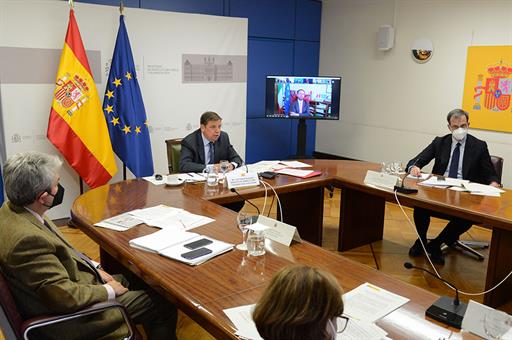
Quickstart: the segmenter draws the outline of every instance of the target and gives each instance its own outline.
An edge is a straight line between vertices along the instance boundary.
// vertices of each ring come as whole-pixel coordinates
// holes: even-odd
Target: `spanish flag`
[[[47,135],[49,139],[81,177],[90,187],[95,188],[108,182],[117,171],[116,165],[108,130],[99,98],[76,21],[73,9],[71,9],[65,43],[62,51],[48,126]]]

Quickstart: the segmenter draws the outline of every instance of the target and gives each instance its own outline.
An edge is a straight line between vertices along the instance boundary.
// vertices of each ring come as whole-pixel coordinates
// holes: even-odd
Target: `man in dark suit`
[[[290,109],[289,115],[292,116],[309,116],[311,115],[309,111],[309,104],[308,102],[304,100],[305,95],[305,91],[303,89],[299,89],[297,92],[297,99],[292,105]]]
[[[433,174],[447,177],[470,180],[470,181],[499,187],[498,178],[492,164],[486,143],[466,133],[469,127],[469,116],[467,112],[459,109],[451,110],[447,115],[448,127],[451,133],[441,137],[436,137],[430,145],[408,163],[407,168],[413,176],[417,176],[421,173],[420,169],[434,159]],[[414,207],[414,219],[417,231],[432,259],[434,263],[444,264],[444,258],[440,248],[442,244],[451,245],[458,240],[459,236],[470,228],[473,222],[459,218],[452,217],[421,208]],[[448,219],[449,223],[439,235],[427,244],[427,233],[431,216]],[[409,255],[415,257],[423,254],[423,249],[419,240],[416,240],[415,244],[410,248]]]
[[[200,128],[191,133],[182,140],[181,145],[181,154],[179,168],[179,172],[201,172],[208,167],[216,167],[219,171],[219,161],[226,160],[230,162],[230,171],[242,165],[243,161],[231,144],[227,133],[221,131],[222,121],[221,117],[217,113],[210,111],[203,113],[200,119]]]
[[[8,159],[4,167],[5,189],[8,199],[0,209],[0,267],[7,280],[19,311],[24,319],[38,316],[75,312],[95,303],[110,300],[115,300],[124,305],[134,322],[143,324],[149,339],[176,339],[175,332],[177,314],[176,307],[151,290],[128,290],[129,282],[121,275],[110,275],[101,269],[92,261],[69,244],[52,221],[46,217],[45,212],[63,201],[64,190],[59,183],[59,174],[62,162],[55,156],[34,152],[27,152],[14,155]],[[85,317],[47,327],[33,335],[39,339],[123,339],[127,334],[127,330],[122,323],[121,313],[114,310],[108,310],[103,313]]]

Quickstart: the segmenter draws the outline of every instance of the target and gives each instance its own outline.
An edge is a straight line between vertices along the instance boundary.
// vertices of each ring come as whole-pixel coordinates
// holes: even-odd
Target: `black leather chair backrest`
[[[491,155],[491,161],[494,167],[500,183],[501,183],[502,177],[503,163],[504,161],[502,157],[496,156]]]

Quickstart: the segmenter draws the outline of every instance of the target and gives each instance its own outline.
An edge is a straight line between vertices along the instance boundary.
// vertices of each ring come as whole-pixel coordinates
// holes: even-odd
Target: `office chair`
[[[469,253],[475,256],[478,260],[483,261],[485,257],[475,249],[484,249],[489,247],[489,243],[485,242],[473,241],[464,241],[458,240],[450,247],[456,250],[464,252],[464,251]],[[491,156],[491,161],[495,169],[496,173],[498,177],[498,180],[501,184],[502,177],[503,163],[504,161],[502,157],[496,156]],[[448,248],[448,246],[444,246],[442,249]]]
[[[165,141],[167,148],[168,166],[169,170],[169,174],[178,173],[179,173],[179,164],[181,152],[181,144],[182,138],[176,138],[174,139],[165,140]]]
[[[31,318],[27,320],[23,320],[20,315],[4,275],[0,269],[0,327],[4,333],[6,339],[14,339],[18,340],[25,339],[30,339],[29,335],[32,330],[52,325],[90,315],[103,312],[108,309],[115,308],[119,309],[129,331],[129,335],[125,339],[141,340],[142,338],[129,317],[124,306],[118,302],[112,301],[97,303],[90,306],[79,311],[72,313],[60,315],[49,315]]]

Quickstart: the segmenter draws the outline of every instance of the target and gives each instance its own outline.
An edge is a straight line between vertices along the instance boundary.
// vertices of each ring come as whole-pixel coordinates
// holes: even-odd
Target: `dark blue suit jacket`
[[[181,145],[181,155],[180,159],[179,170],[181,173],[192,172],[202,172],[205,168],[205,158],[204,145],[202,137],[201,130],[199,129],[191,133],[182,140]],[[231,144],[227,133],[221,130],[221,134],[214,144],[214,159],[215,163],[219,163],[222,160],[227,160],[230,162],[234,162],[239,166],[243,164],[243,161]]]
[[[473,136],[468,134],[466,138],[466,142],[464,150],[462,169],[463,178],[470,181],[485,184],[489,184],[494,181],[499,183],[498,178],[490,157],[486,142],[480,140]],[[450,159],[452,140],[452,135],[448,134],[442,137],[437,137],[418,155],[408,162],[406,170],[415,165],[421,168],[429,163],[432,159],[436,159],[431,173],[438,175],[444,175]]]

